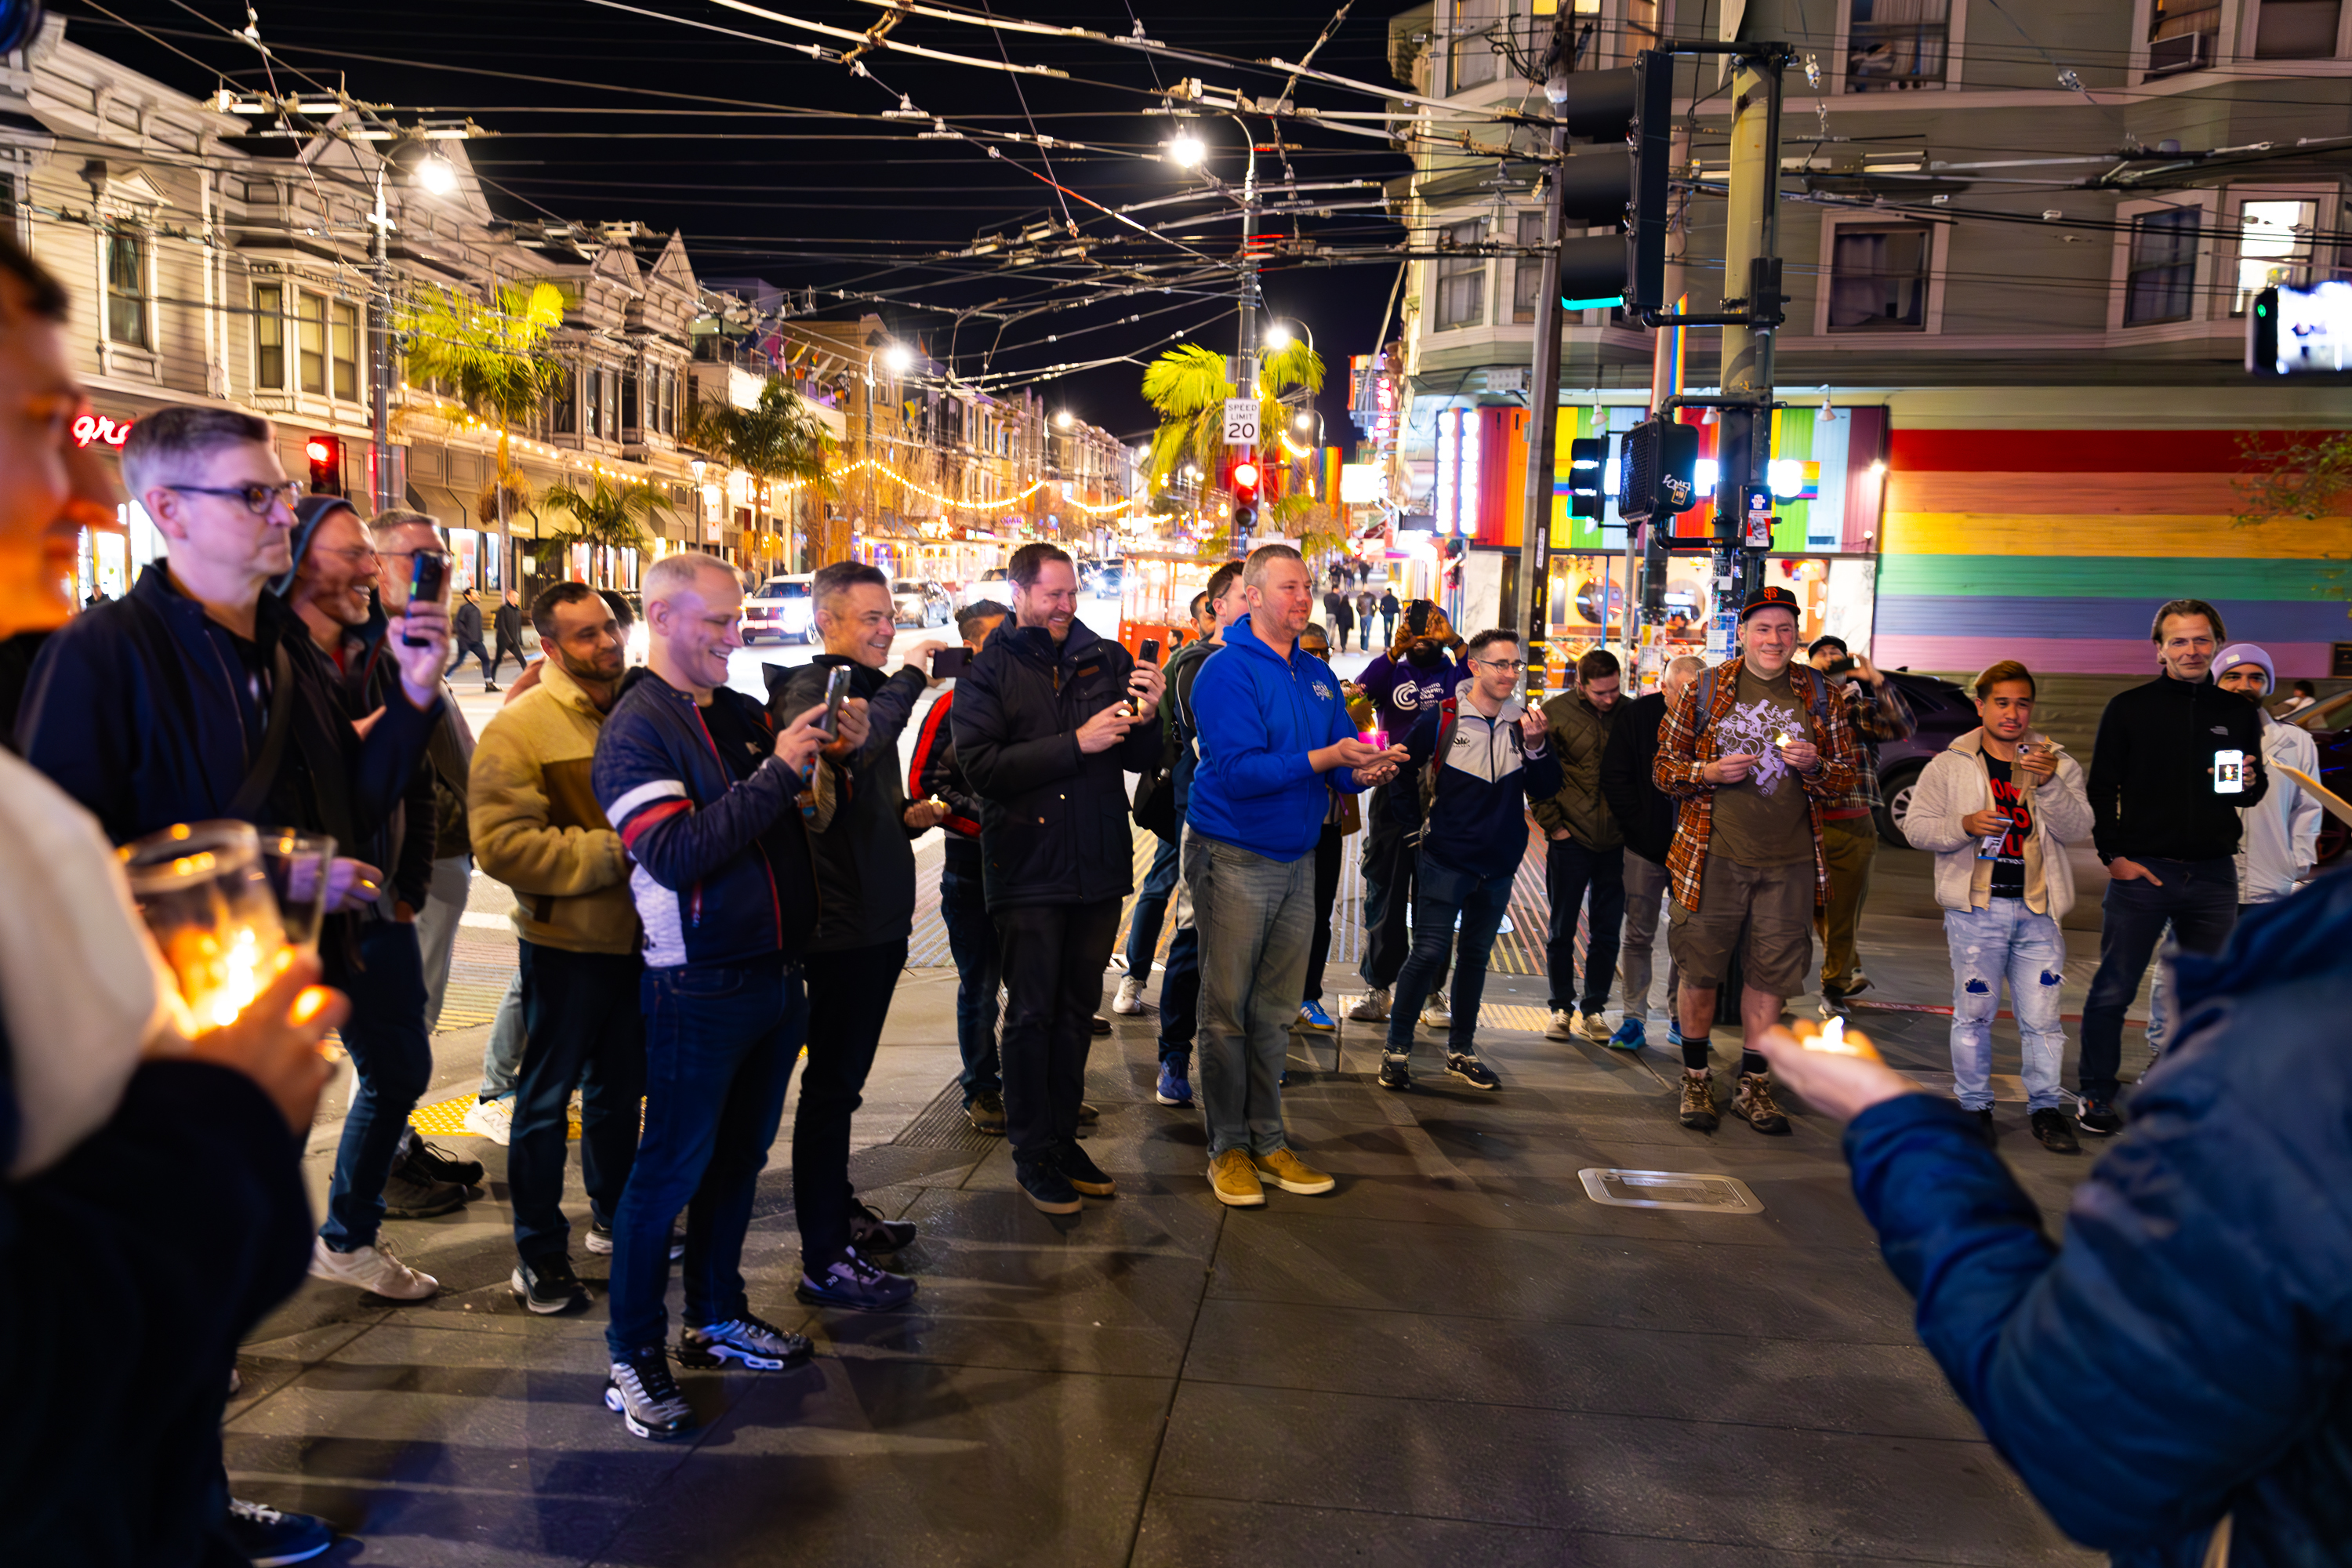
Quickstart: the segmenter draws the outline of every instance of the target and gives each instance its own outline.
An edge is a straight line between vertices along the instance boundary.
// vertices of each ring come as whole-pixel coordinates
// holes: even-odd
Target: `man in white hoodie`
[[[1955,984],[1950,1045],[1956,1098],[1979,1118],[1988,1143],[1995,1135],[1990,1082],[1990,1030],[2005,976],[2019,1026],[2032,1131],[2045,1147],[2061,1153],[2080,1152],[2063,1106],[2060,1076],[2064,1043],[2059,1000],[2066,952],[2059,921],[2074,902],[2074,889],[2064,845],[2089,837],[2094,822],[2081,767],[2048,739],[2030,730],[2036,685],[2025,666],[2006,660],[1984,669],[1973,685],[1981,727],[1957,738],[1922,773],[1903,826],[1912,846],[1936,854],[1934,889],[1945,921]]]

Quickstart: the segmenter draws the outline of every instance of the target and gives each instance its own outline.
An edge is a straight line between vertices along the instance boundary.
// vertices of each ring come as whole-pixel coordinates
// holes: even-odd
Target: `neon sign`
[[[76,418],[71,427],[71,435],[78,447],[86,447],[97,442],[118,448],[124,445],[135,421],[131,420],[117,421],[109,416],[85,413]]]

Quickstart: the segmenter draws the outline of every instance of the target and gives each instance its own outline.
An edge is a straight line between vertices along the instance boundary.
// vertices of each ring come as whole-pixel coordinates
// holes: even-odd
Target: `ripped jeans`
[[[1990,1084],[1990,1026],[1998,1010],[2002,980],[2007,979],[2019,1027],[2029,1111],[2061,1107],[2060,1079],[2064,1037],[2061,1022],[2060,994],[2066,952],[2063,934],[2055,918],[2032,912],[2021,899],[1993,899],[1986,910],[1944,911],[1955,984],[1950,1044],[1956,1097],[1966,1110],[1988,1110],[1994,1102]]]

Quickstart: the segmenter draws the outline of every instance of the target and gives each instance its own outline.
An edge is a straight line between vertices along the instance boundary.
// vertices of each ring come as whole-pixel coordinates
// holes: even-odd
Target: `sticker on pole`
[[[1230,446],[1255,447],[1259,441],[1259,425],[1260,405],[1255,397],[1235,397],[1225,400],[1223,420],[1223,444]]]

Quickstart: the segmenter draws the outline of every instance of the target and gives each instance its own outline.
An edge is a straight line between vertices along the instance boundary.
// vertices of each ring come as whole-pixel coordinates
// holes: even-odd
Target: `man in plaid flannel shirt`
[[[1855,939],[1877,841],[1874,810],[1883,804],[1878,773],[1876,743],[1910,738],[1917,729],[1914,715],[1898,688],[1865,657],[1853,656],[1840,637],[1825,635],[1808,646],[1808,662],[1831,680],[1862,749],[1854,786],[1845,797],[1822,808],[1822,847],[1829,876],[1828,900],[1814,921],[1823,945],[1820,986],[1825,1015],[1870,985],[1860,966]]]
[[[1710,1132],[1718,1125],[1709,1068],[1709,1035],[1720,986],[1736,946],[1742,966],[1743,1066],[1732,1109],[1759,1132],[1786,1133],[1789,1124],[1771,1097],[1768,1060],[1755,1048],[1759,1035],[1779,1023],[1786,997],[1801,992],[1811,958],[1811,916],[1828,901],[1829,879],[1822,851],[1823,811],[1853,791],[1862,755],[1845,712],[1819,672],[1795,663],[1798,602],[1787,589],[1768,585],[1747,599],[1740,616],[1741,654],[1694,682],[1674,704],[1661,731],[1653,778],[1659,790],[1682,801],[1668,861],[1673,886],[1668,947],[1680,973],[1679,1007],[1685,1071],[1679,1120],[1687,1127]]]

